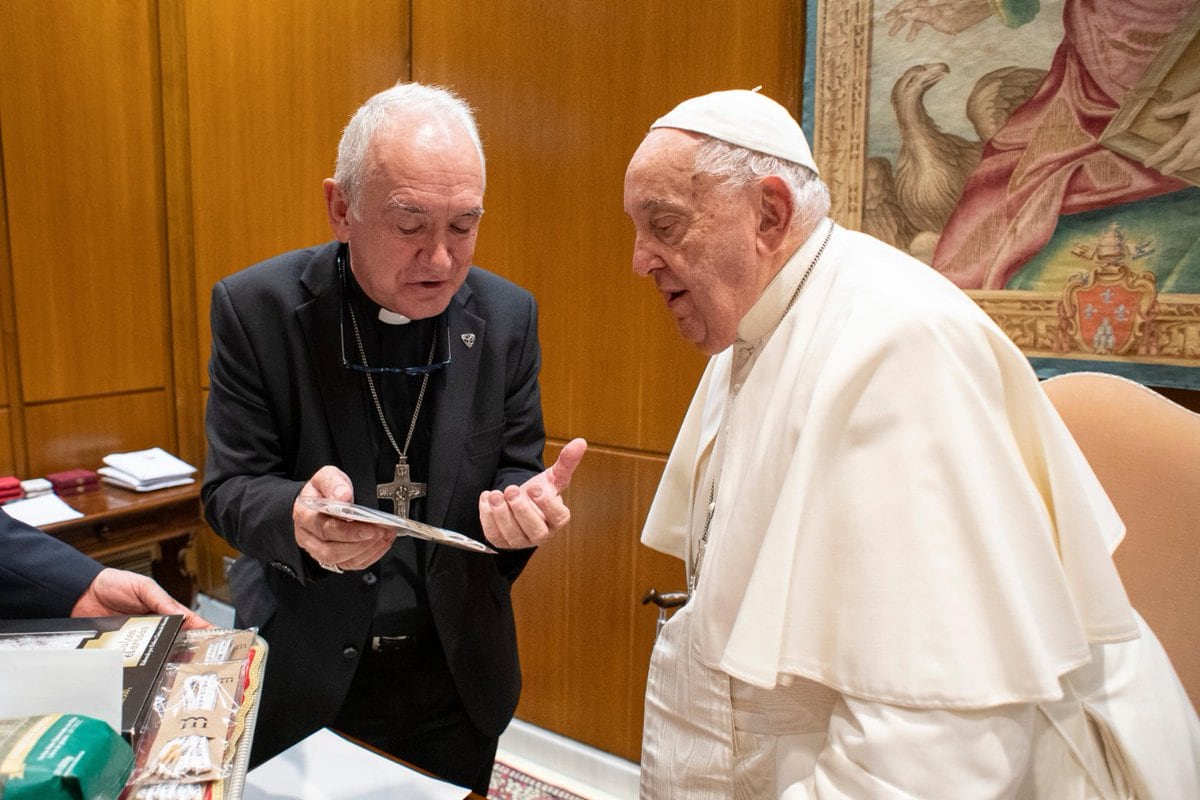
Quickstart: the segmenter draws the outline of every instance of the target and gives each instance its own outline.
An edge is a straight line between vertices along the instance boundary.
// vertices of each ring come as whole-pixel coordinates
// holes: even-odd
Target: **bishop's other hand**
[[[569,522],[571,515],[561,496],[569,484],[575,471],[587,449],[586,440],[577,437],[566,444],[553,465],[519,486],[511,485],[502,490],[492,490],[481,493],[479,500],[480,519],[485,536],[491,545],[499,549],[510,549],[534,547],[540,545]]]

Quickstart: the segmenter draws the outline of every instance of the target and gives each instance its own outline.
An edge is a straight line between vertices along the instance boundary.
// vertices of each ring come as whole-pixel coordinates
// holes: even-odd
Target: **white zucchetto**
[[[740,90],[714,92],[686,100],[651,125],[651,129],[666,127],[699,133],[739,146],[781,158],[804,166],[819,174],[809,146],[800,126],[782,105],[756,91]]]

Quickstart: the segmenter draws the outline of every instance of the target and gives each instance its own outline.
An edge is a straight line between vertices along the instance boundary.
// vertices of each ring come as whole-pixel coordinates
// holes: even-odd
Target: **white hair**
[[[694,167],[697,171],[717,177],[721,189],[733,191],[747,187],[768,176],[777,176],[784,180],[791,192],[795,210],[791,225],[793,231],[811,230],[827,215],[830,207],[829,189],[811,169],[791,161],[735,145],[712,137],[704,136],[696,150]]]
[[[413,83],[398,83],[394,86],[376,94],[360,106],[348,122],[339,141],[334,178],[347,196],[351,213],[357,214],[360,191],[365,179],[365,162],[368,149],[375,136],[400,120],[424,116],[461,125],[474,143],[479,156],[482,176],[486,185],[486,170],[483,149],[472,109],[467,102],[453,92],[443,87]]]

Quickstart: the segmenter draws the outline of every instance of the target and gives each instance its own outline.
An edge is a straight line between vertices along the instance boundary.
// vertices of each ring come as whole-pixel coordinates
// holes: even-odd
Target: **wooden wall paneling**
[[[11,422],[12,414],[7,406],[0,408],[0,476],[19,475],[16,465],[11,433]]]
[[[570,556],[569,532],[552,540],[538,549],[513,587],[513,598],[523,682],[518,717],[548,729],[562,732],[568,725],[565,701],[568,690],[568,674],[562,663],[563,647],[568,631],[568,616],[566,612],[570,599],[568,582],[562,578],[568,573]],[[568,530],[576,529],[573,522]]]
[[[8,306],[8,313],[0,309],[0,408],[8,409],[9,399],[7,375],[8,352],[12,349],[8,342],[12,328],[10,324],[6,324],[11,317],[11,307],[6,300],[11,297],[11,290],[4,292],[4,305]],[[0,278],[10,287],[11,283],[7,280],[7,274]]]
[[[94,469],[101,465],[103,456],[113,452],[144,449],[170,441],[170,427],[167,409],[169,405],[162,390],[26,405],[25,410],[26,430],[31,446],[28,476],[41,476],[50,472],[79,467]]]
[[[0,289],[0,377],[0,475],[12,475],[21,476],[25,474],[24,443],[24,427],[18,424],[20,401],[16,340],[15,313],[11,265],[9,254],[7,217],[3,160],[0,155]],[[0,154],[4,151],[0,139]]]
[[[196,366],[201,384],[207,386],[207,365],[211,340],[207,315],[211,286],[222,277],[277,253],[330,240],[321,181],[332,175],[338,139],[352,112],[370,95],[408,76],[408,5],[394,0],[355,0],[330,4],[319,0],[296,0],[286,3],[245,3],[240,0],[169,0],[182,3],[186,42],[187,92],[192,202],[194,213],[195,314],[198,325]]]
[[[630,682],[630,609],[637,601],[632,572],[634,544],[628,533],[635,525],[636,506],[632,501],[634,481],[633,459],[621,451],[595,447],[588,455],[588,462],[580,466],[579,490],[570,492],[573,523],[566,535],[570,549],[568,604],[562,610],[568,621],[567,637],[560,645],[558,663],[568,676],[568,694],[563,700],[571,736],[607,752],[628,753],[631,744],[627,737],[626,710],[615,699],[623,697]]]
[[[164,387],[166,355],[161,138],[157,113],[157,36],[148,2],[15,0],[6,5],[5,24],[0,27],[0,118],[4,125],[3,152],[22,391],[28,403]],[[54,432],[56,448],[70,432]],[[44,444],[31,438],[29,447],[35,451]]]
[[[171,324],[171,380],[173,388],[176,455],[199,468],[203,466],[204,452],[203,411],[199,359],[199,332],[201,321],[197,319],[194,248],[195,218],[191,181],[191,153],[188,118],[186,25],[182,4],[176,0],[160,0],[158,4],[158,28],[161,86],[160,102],[163,132],[166,227],[166,246],[168,257],[169,308]],[[198,546],[197,574],[203,591],[210,588],[208,564],[202,547]]]

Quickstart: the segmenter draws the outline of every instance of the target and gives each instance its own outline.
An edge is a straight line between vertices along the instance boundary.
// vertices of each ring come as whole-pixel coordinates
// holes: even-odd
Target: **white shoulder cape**
[[[719,497],[696,596],[697,654],[704,662],[752,684],[772,688],[781,675],[801,675],[862,699],[924,707],[973,708],[1059,698],[1059,676],[1089,660],[1089,643],[1136,638],[1136,622],[1110,557],[1125,529],[1085,460],[1041,389],[1025,357],[966,295],[927,267],[870,238],[839,228],[798,302],[770,338],[732,408]],[[712,358],[688,410],[642,533],[644,544],[684,558],[698,455],[712,440],[728,400],[730,350]]]

